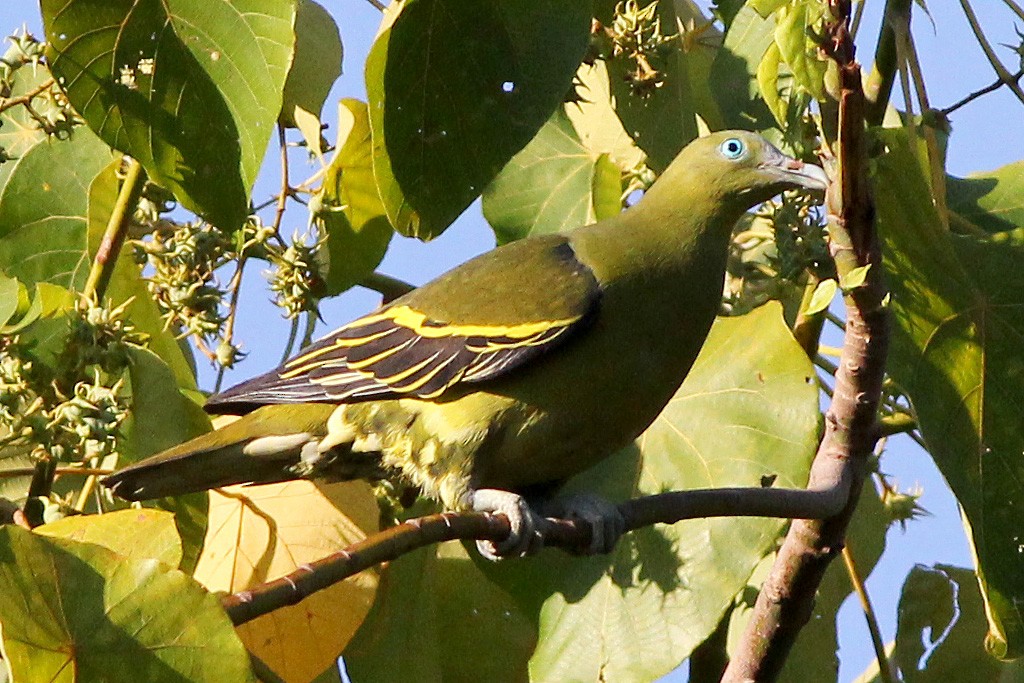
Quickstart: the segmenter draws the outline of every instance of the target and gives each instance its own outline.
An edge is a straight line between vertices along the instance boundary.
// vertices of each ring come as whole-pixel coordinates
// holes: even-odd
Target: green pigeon
[[[415,486],[448,509],[500,512],[508,515],[513,534],[503,544],[479,544],[487,557],[522,553],[537,546],[538,515],[523,494],[555,486],[629,444],[649,426],[678,389],[697,356],[718,310],[732,228],[745,211],[788,189],[825,190],[828,181],[823,169],[786,156],[756,133],[725,130],[696,140],[685,148],[636,204],[614,217],[564,233],[531,236],[484,253],[381,308],[337,329],[276,369],[211,397],[205,407],[211,413],[243,415],[239,420],[118,471],[103,480],[119,497],[138,501],[242,483],[267,483],[302,477],[340,479],[393,477]],[[594,551],[610,550],[622,528],[613,506],[582,503],[568,512],[594,524]]]

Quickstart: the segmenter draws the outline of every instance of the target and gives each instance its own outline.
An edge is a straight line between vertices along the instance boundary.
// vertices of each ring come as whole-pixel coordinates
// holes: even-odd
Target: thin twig
[[[851,24],[850,31],[852,37],[856,39],[862,19],[866,3],[866,0],[856,0],[857,4]]]
[[[962,8],[974,34],[987,59],[999,78],[1020,101],[1024,104],[1024,91],[1019,84],[1013,80],[1012,76],[1002,64],[984,33],[968,0],[960,0]]]
[[[94,476],[105,476],[111,474],[114,470],[102,468],[82,467],[57,467],[54,472],[55,476],[71,475]],[[36,467],[20,467],[7,469],[0,471],[0,480],[25,476],[30,476],[35,473]]]
[[[1024,20],[1024,9],[1013,0],[1004,0],[1004,2],[1020,19]]]
[[[947,117],[964,106],[985,95],[995,91],[1007,84],[1000,78],[991,84],[971,93],[952,105],[939,111],[943,116]],[[1024,76],[1024,69],[1021,69],[1010,77],[1014,83],[1018,83]]]
[[[299,326],[299,319],[297,315],[292,321],[289,336],[286,342],[280,363],[282,364],[286,362],[291,355],[297,337]]]
[[[233,338],[234,326],[237,315],[238,304],[244,268],[247,261],[247,256],[244,249],[239,253],[236,268],[228,287],[230,294],[229,306],[221,343],[230,345]],[[215,394],[220,392],[227,365],[219,363],[218,372],[214,388]]]
[[[0,98],[0,113],[19,105],[29,105],[34,98],[42,94],[51,88],[55,82],[54,78],[49,78],[35,88],[22,95],[10,98]]]
[[[868,627],[879,668],[879,674],[883,683],[895,683],[896,679],[894,675],[885,649],[877,619],[863,581],[858,571],[850,548],[848,546],[843,548],[842,554],[850,582],[859,599]]]
[[[384,11],[387,6],[378,0],[367,0],[367,2],[380,11]]]
[[[289,180],[289,166],[287,152],[287,141],[284,127],[278,122],[278,139],[281,152],[280,165],[281,163],[281,186],[277,201],[277,205],[272,226],[274,233],[278,235],[286,208],[288,198],[292,195],[292,190]]]
[[[300,345],[300,349],[309,346],[312,342],[315,329],[319,316],[318,312],[315,309],[310,311],[306,311],[306,322]]]
[[[815,365],[824,370],[831,375],[834,376],[838,370],[838,366],[823,356],[824,355],[817,354],[812,359]]]

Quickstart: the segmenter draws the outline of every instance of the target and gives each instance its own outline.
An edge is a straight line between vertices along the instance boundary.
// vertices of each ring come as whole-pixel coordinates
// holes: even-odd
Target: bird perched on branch
[[[382,308],[341,327],[274,370],[210,398],[208,412],[244,415],[240,420],[116,472],[103,481],[120,497],[137,501],[240,483],[264,483],[303,477],[342,479],[399,476],[450,509],[502,512],[508,515],[513,533],[505,543],[480,548],[487,556],[521,553],[535,543],[536,514],[520,494],[527,488],[561,482],[625,446],[649,426],[679,387],[698,354],[718,309],[732,227],[746,210],[787,189],[825,190],[827,179],[821,168],[788,157],[754,133],[726,130],[690,143],[635,205],[615,217],[565,233],[529,237],[485,253]],[[609,550],[622,526],[596,517],[585,503],[578,515],[594,523],[595,550]]]

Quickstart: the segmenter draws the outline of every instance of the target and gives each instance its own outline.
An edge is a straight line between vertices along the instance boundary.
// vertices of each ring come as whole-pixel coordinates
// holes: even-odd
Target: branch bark
[[[879,433],[876,421],[890,333],[880,249],[873,223],[873,207],[867,185],[864,147],[865,99],[848,24],[851,6],[848,0],[833,0],[832,5],[837,21],[831,28],[827,51],[839,64],[842,90],[839,106],[839,137],[837,147],[837,176],[827,198],[831,247],[840,277],[857,267],[870,265],[864,284],[845,296],[847,321],[833,398],[825,418],[825,433],[811,469],[810,487],[827,488],[831,482],[848,481],[850,495],[841,513],[824,520],[795,520],[763,585],[743,637],[724,676],[723,682],[775,681],[798,634],[811,616],[816,591],[831,560],[842,551],[845,532],[863,486],[867,462]]]

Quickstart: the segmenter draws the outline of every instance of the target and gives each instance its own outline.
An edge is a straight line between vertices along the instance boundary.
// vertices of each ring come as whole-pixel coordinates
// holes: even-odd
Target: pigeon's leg
[[[502,513],[508,518],[511,529],[509,537],[500,543],[484,540],[477,540],[477,547],[482,556],[494,562],[505,557],[521,557],[538,552],[544,543],[540,532],[544,520],[534,511],[523,497],[510,491],[483,488],[472,491],[470,495],[470,506],[474,511],[492,513]]]
[[[591,545],[582,552],[589,555],[610,553],[614,548],[625,531],[625,520],[616,505],[596,495],[587,493],[578,493],[565,496],[559,496],[545,501],[541,509],[544,516],[583,521],[591,527]]]

